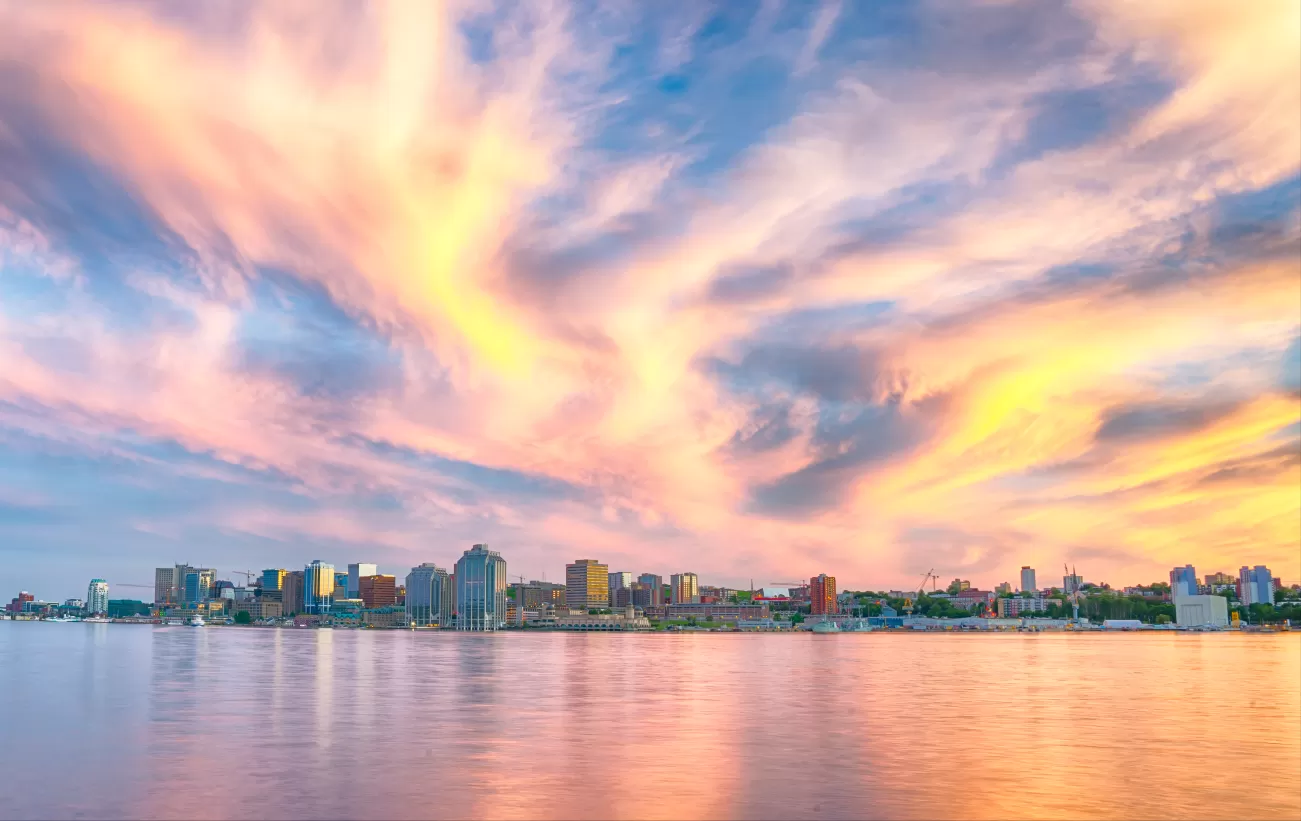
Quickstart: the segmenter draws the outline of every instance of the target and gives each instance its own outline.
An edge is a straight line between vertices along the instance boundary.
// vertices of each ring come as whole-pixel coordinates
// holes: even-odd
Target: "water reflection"
[[[629,636],[587,634],[463,635],[426,632],[164,628],[0,623],[0,738],[0,817],[91,815],[104,817],[617,818],[1175,817],[1301,815],[1301,636],[1067,636],[1063,635]],[[1251,789],[1243,790],[1242,770],[1231,762],[1249,764]]]

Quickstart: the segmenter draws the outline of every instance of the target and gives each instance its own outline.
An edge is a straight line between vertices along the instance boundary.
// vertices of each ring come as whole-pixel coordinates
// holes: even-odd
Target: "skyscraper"
[[[699,584],[698,577],[695,573],[685,572],[671,575],[670,582],[672,604],[678,604],[699,603]]]
[[[838,614],[837,590],[835,577],[821,574],[810,579],[809,591],[811,606],[811,613],[817,615]]]
[[[1192,596],[1198,594],[1198,583],[1195,569],[1191,564],[1186,566],[1173,568],[1170,572],[1170,583],[1172,599],[1182,596]]]
[[[440,568],[432,563],[424,563],[413,568],[406,578],[406,593],[405,610],[410,623],[418,627],[439,626],[450,629],[453,609],[452,602],[453,595],[451,578],[445,569]]]
[[[262,573],[262,587],[263,591],[281,591],[283,580],[288,571],[284,569],[265,569]]]
[[[608,573],[608,583],[609,607],[616,607],[616,594],[618,590],[630,588],[632,583],[632,572],[622,571],[624,572],[614,572]]]
[[[1035,570],[1032,567],[1026,566],[1022,566],[1020,573],[1020,586],[1021,592],[1038,592]]]
[[[1070,594],[1078,592],[1083,584],[1083,577],[1077,574],[1072,574],[1063,576],[1063,593]]]
[[[488,550],[486,544],[477,544],[464,553],[455,566],[456,585],[457,629],[471,631],[494,631],[505,627],[507,616],[507,569],[505,560],[498,552]]]
[[[609,606],[609,581],[608,566],[592,559],[582,559],[566,565],[566,604],[571,608],[580,609],[605,608]]]
[[[1257,565],[1250,569],[1245,566],[1241,567],[1239,575],[1239,598],[1244,604],[1249,605],[1258,603],[1272,604],[1274,600],[1274,585],[1271,571],[1265,566]]]
[[[215,570],[208,568],[187,568],[184,577],[184,591],[183,600],[187,605],[191,605],[210,600],[212,596],[212,589],[215,582]]]
[[[370,576],[363,576],[359,581],[359,596],[362,600],[365,608],[370,609],[395,606],[396,600],[396,578],[391,575],[378,574]]]
[[[176,592],[175,567],[160,567],[155,570],[155,583],[154,604],[160,607],[176,603]]]
[[[304,612],[308,614],[328,614],[331,608],[335,586],[335,577],[333,565],[317,559],[304,568]]]
[[[663,587],[662,576],[646,573],[638,576],[638,582],[650,588],[650,592],[648,593],[650,605],[659,605],[664,604]]]
[[[281,598],[283,613],[287,615],[300,613],[304,612],[304,605],[305,571],[298,570],[286,573],[282,580]]]
[[[105,580],[99,578],[90,580],[85,606],[86,613],[95,614],[106,614],[108,609],[108,598],[109,586]]]
[[[375,576],[378,572],[376,563],[353,563],[348,565],[346,590],[348,598],[358,598],[360,591],[360,578],[367,576]]]

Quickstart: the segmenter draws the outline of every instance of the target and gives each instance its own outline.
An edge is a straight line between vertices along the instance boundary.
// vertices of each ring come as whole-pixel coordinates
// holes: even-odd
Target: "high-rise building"
[[[539,608],[545,603],[551,603],[548,596],[545,600],[542,587],[536,583],[529,583],[519,582],[511,585],[514,595],[514,601],[519,610],[535,610]]]
[[[650,605],[659,605],[664,604],[663,585],[662,577],[654,574],[645,573],[638,576],[638,582],[643,585],[649,588]]]
[[[160,607],[176,603],[176,594],[175,567],[162,567],[155,570],[155,583],[154,604]]]
[[[90,581],[84,609],[91,614],[107,614],[109,586],[105,580],[96,578]]]
[[[632,572],[623,571],[621,572],[612,572],[608,573],[608,583],[607,587],[609,598],[609,607],[616,607],[616,591],[623,589],[630,589],[632,582]]]
[[[406,591],[405,610],[410,623],[418,627],[436,626],[450,628],[453,609],[452,604],[453,595],[451,578],[445,569],[440,568],[432,563],[424,563],[413,568],[406,578]]]
[[[1037,592],[1036,574],[1034,568],[1027,566],[1022,566],[1020,573],[1020,586],[1021,592]]]
[[[835,614],[839,612],[835,577],[821,574],[810,579],[809,589],[810,595],[811,613],[817,615]]]
[[[477,544],[464,553],[455,565],[457,629],[471,631],[493,631],[504,628],[507,622],[507,569],[505,560],[498,552],[488,550],[486,544]]]
[[[348,565],[346,590],[348,598],[359,598],[360,588],[360,578],[377,575],[378,571],[376,563],[353,563]]]
[[[306,576],[305,571],[290,571],[282,578],[281,597],[281,604],[285,615],[297,614],[305,612],[304,607],[305,580]]]
[[[1198,583],[1195,569],[1191,564],[1183,567],[1175,567],[1170,572],[1170,583],[1172,599],[1182,596],[1193,596],[1198,594]]]
[[[1012,593],[1012,585],[1008,582],[1002,582],[996,588],[996,592],[1000,595]]]
[[[645,608],[662,604],[662,601],[655,600],[659,598],[659,585],[652,586],[641,582],[635,582],[631,585],[630,592],[630,603],[636,607]]]
[[[212,598],[214,585],[216,581],[215,570],[207,568],[187,568],[184,577],[184,591],[183,600],[185,604],[191,605],[208,601]]]
[[[1063,577],[1063,592],[1069,595],[1078,592],[1083,584],[1083,577],[1075,574],[1071,574]]]
[[[671,604],[677,604],[700,603],[699,582],[697,574],[690,572],[677,573],[670,576]]]
[[[392,575],[377,574],[370,576],[363,576],[359,581],[359,596],[362,600],[364,608],[371,609],[383,607],[391,607],[396,605],[396,578]]]
[[[1250,569],[1244,565],[1240,570],[1239,577],[1239,598],[1244,604],[1249,605],[1259,603],[1272,604],[1274,600],[1274,587],[1272,573],[1266,566],[1258,565]]]
[[[303,592],[304,598],[304,612],[308,614],[328,614],[331,609],[335,587],[335,577],[333,565],[317,559],[305,567]]]
[[[571,608],[586,609],[609,607],[608,566],[592,559],[581,559],[566,566],[566,604]]]
[[[265,569],[262,573],[262,591],[281,591],[283,580],[285,576],[289,571],[285,569]]]

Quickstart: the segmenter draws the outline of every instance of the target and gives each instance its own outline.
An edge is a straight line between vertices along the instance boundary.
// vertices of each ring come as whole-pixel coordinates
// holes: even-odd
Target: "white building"
[[[1034,569],[1028,566],[1022,566],[1020,573],[1020,588],[1022,592],[1037,592],[1037,588],[1036,573]]]
[[[86,600],[86,611],[91,614],[103,614],[107,612],[109,586],[104,579],[92,579],[88,587],[88,592]]]
[[[1176,611],[1176,623],[1181,627],[1196,627],[1209,626],[1220,627],[1229,625],[1228,601],[1221,595],[1179,595],[1174,600]]]

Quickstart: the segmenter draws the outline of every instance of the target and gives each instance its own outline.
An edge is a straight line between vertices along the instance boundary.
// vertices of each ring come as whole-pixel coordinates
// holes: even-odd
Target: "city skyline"
[[[1301,578],[1301,323],[1296,304],[1301,217],[1301,5],[1294,0],[1013,3],[402,3],[212,4],[66,1],[7,3],[0,39],[0,421],[0,589],[84,597],[88,578],[148,585],[155,567],[184,562],[248,571],[364,556],[399,576],[426,560],[449,567],[465,546],[484,541],[510,558],[511,570],[555,579],[575,556],[596,556],[613,571],[680,573],[734,585],[834,572],[842,586],[910,587],[928,568],[990,588],[1032,565],[1047,583],[1064,563],[1112,584],[1158,581],[1185,563],[1230,572],[1263,564],[1285,579]]]
[[[599,603],[611,601],[615,588],[610,582],[616,575],[636,579],[637,584],[647,585],[658,579],[656,587],[668,602],[673,600],[684,579],[686,586],[685,600],[698,600],[702,589],[719,586],[733,590],[761,592],[765,587],[785,588],[785,583],[773,584],[750,579],[730,583],[726,578],[708,578],[687,569],[668,574],[648,572],[644,569],[633,571],[610,571],[608,564],[597,558],[572,559],[564,565],[558,579],[547,580],[545,572],[539,574],[521,573],[512,564],[507,586],[517,583],[522,577],[530,583],[542,582],[573,590],[576,583],[584,592],[579,600],[567,602],[576,607],[604,607]],[[1021,565],[1016,577],[986,584],[956,578],[950,583],[960,585],[959,589],[998,593],[1004,585],[1016,593],[1057,589],[1069,594],[1079,585],[1106,586],[1113,590],[1164,583],[1170,586],[1172,594],[1178,594],[1180,582],[1192,585],[1183,591],[1187,595],[1200,586],[1227,585],[1239,586],[1240,579],[1247,577],[1266,579],[1264,591],[1270,582],[1282,584],[1281,577],[1265,565],[1245,565],[1234,571],[1196,569],[1193,565],[1177,566],[1156,578],[1144,580],[1095,579],[1083,573],[1057,576],[1046,570],[1043,582],[1037,579],[1037,568]],[[172,567],[155,567],[154,602],[190,598],[183,581],[172,584],[172,578],[186,577],[200,599],[217,581],[230,582],[216,568],[198,568],[179,564]],[[296,574],[306,582],[306,592],[311,593],[311,571],[318,566],[328,590],[326,599],[333,595],[332,579],[355,578],[349,573],[336,572],[329,561],[314,559],[299,570],[292,568],[266,568],[246,576],[245,586],[253,586],[255,578],[264,589],[279,590],[283,579]],[[371,575],[356,577],[357,581],[377,579],[387,586],[390,596],[394,584],[400,584],[411,573],[426,571],[448,574],[437,561],[427,561],[404,568],[387,568],[373,562],[345,562],[350,569],[363,569]],[[929,594],[930,574],[924,579],[901,585],[846,584],[835,572],[795,576],[799,585],[816,584],[819,577],[830,578],[833,591],[908,591],[925,589]],[[490,547],[484,542],[465,547],[461,557]],[[149,586],[136,583],[118,584],[128,591],[140,591]],[[441,558],[452,569],[461,558]],[[500,551],[492,550],[491,554],[499,559],[510,558]],[[1263,600],[1263,593],[1247,595],[1251,601]],[[90,583],[114,585],[101,578],[93,578]],[[51,595],[48,600],[64,600],[73,596]],[[118,594],[115,599],[150,598]],[[20,585],[12,589],[31,593],[29,588]],[[938,577],[934,589],[942,593],[948,586],[939,587]],[[226,571],[230,575],[244,575],[245,571]],[[1028,580],[1036,585],[1028,588],[1023,585]]]

